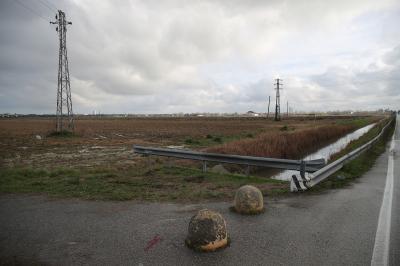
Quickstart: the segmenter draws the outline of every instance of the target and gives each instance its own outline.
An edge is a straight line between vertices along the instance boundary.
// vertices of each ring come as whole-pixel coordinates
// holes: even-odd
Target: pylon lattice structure
[[[282,84],[283,83],[280,83],[282,80],[278,78],[277,80],[276,78],[276,84],[275,82],[276,89],[276,100],[275,117],[275,121],[279,121],[281,120],[280,109],[280,91]]]
[[[66,40],[67,25],[71,25],[73,23],[66,20],[64,11],[58,10],[58,13],[55,17],[56,21],[49,23],[57,25],[56,30],[59,36],[59,60],[58,75],[57,98],[56,123],[56,131],[61,132],[65,130],[74,131],[74,121],[73,114],[71,93],[69,72],[68,63]]]

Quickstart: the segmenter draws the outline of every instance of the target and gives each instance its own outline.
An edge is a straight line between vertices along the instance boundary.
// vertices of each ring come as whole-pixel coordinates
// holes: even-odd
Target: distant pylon
[[[289,104],[287,100],[287,117],[289,117]]]
[[[59,60],[58,75],[57,98],[56,123],[56,131],[61,132],[64,130],[74,130],[74,122],[72,104],[70,82],[67,53],[66,40],[67,25],[71,25],[73,23],[66,20],[64,11],[58,10],[58,13],[55,17],[56,21],[49,23],[52,24],[57,24],[56,30],[59,36]]]
[[[275,121],[279,121],[281,120],[280,111],[280,91],[278,91],[282,88],[279,86],[283,85],[279,82],[283,80],[279,79],[276,79],[276,84],[275,82],[276,88],[276,100],[275,117]]]

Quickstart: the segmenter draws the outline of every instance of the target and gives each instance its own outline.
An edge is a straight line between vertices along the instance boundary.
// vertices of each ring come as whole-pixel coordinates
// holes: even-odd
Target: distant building
[[[258,117],[259,115],[259,114],[253,111],[249,111],[246,113],[249,117],[250,116]]]

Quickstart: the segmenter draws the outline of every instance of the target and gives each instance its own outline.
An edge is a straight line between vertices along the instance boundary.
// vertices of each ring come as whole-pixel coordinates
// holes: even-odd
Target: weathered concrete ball
[[[228,243],[228,235],[226,227],[226,223],[223,217],[219,213],[206,209],[198,211],[198,213],[192,217],[189,223],[188,231],[188,235],[185,241],[186,245],[191,248],[200,251],[214,251],[220,248],[225,247]]]
[[[235,195],[234,202],[234,207],[236,212],[244,214],[256,214],[260,213],[264,210],[263,197],[261,191],[257,188],[253,186],[249,185],[245,185],[245,186],[240,187],[237,191]]]

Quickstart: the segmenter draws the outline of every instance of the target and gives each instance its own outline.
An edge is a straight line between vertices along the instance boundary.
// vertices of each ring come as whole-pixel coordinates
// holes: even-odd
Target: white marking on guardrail
[[[393,193],[394,171],[394,158],[393,154],[394,150],[394,134],[391,142],[389,154],[388,166],[385,186],[379,217],[375,240],[374,248],[371,262],[371,266],[385,266],[389,264],[389,255],[390,237],[391,225],[392,205]]]

